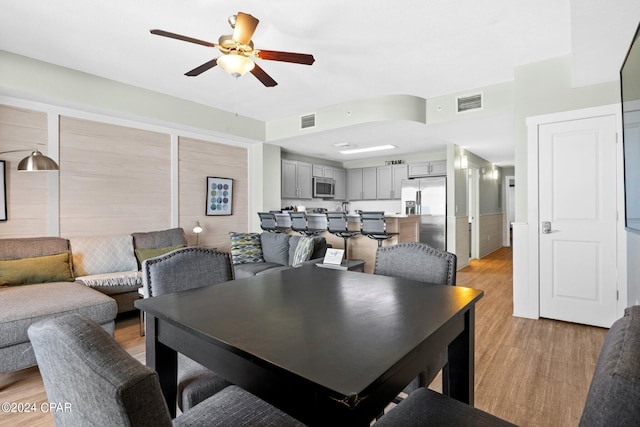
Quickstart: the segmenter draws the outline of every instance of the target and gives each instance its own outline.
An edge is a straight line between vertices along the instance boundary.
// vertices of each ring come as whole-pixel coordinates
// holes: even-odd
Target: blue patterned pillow
[[[249,263],[264,262],[260,237],[260,233],[242,233],[230,232],[231,250],[232,261],[234,265]]]
[[[314,239],[310,237],[301,237],[299,240],[295,250],[292,265],[294,267],[298,267],[304,262],[310,259],[312,253],[314,249]]]

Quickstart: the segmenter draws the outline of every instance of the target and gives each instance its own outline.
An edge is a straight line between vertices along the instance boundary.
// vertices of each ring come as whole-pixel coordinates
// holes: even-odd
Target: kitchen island
[[[382,246],[390,246],[402,242],[415,242],[419,241],[420,222],[420,216],[416,215],[385,214],[385,220],[387,233],[394,234],[394,236],[382,242]],[[364,235],[357,235],[348,239],[348,259],[361,259],[365,261],[364,271],[371,274],[374,270],[376,254],[378,245],[377,241]],[[344,243],[343,239],[327,232],[321,234],[326,238],[327,242],[335,248],[344,249]],[[354,214],[347,216],[349,230],[360,231],[360,217]]]
[[[388,246],[403,242],[418,242],[420,234],[420,215],[385,214],[386,231],[394,236],[382,242],[382,246]],[[376,240],[363,235],[357,235],[348,239],[348,249],[347,258],[352,259],[360,259],[365,261],[364,272],[373,273],[378,244]],[[307,213],[307,217],[310,228],[326,228],[326,215],[317,213]],[[321,234],[333,248],[344,249],[344,239],[325,231]],[[360,215],[350,213],[347,217],[349,230],[360,231]],[[276,214],[278,226],[291,227],[291,221],[288,213]],[[292,234],[296,231],[287,231]]]

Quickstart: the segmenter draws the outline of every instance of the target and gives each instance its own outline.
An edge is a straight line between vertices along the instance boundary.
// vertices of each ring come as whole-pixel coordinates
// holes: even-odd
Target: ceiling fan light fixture
[[[217,60],[217,64],[222,68],[230,75],[236,78],[242,77],[245,73],[252,71],[255,65],[254,62],[245,56],[239,54],[235,52],[230,52],[229,54],[221,56]]]

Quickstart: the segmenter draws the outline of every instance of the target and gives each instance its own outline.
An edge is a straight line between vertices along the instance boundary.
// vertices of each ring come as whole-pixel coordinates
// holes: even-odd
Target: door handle
[[[549,234],[555,231],[556,230],[552,230],[552,226],[550,221],[543,221],[541,224],[542,234]]]

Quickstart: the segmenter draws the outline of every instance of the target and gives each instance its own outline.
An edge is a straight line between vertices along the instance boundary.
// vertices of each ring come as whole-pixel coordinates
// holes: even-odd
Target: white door
[[[616,124],[614,115],[540,125],[539,130],[539,187],[540,315],[544,317],[599,326],[609,327],[616,318],[617,291],[616,246]]]

